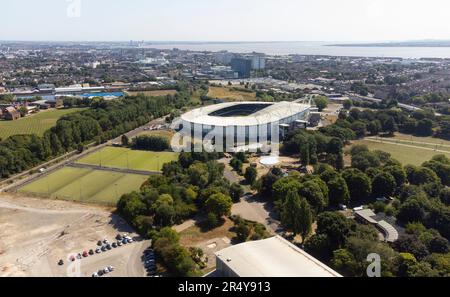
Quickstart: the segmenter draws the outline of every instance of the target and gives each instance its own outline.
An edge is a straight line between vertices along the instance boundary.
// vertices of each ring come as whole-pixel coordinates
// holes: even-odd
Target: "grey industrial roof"
[[[378,226],[382,229],[385,236],[385,240],[388,242],[393,242],[397,240],[398,240],[399,236],[398,232],[392,225],[387,222],[383,220],[378,222]]]
[[[377,224],[377,222],[373,217],[376,215],[372,210],[368,209],[362,209],[364,210],[355,211],[355,214],[359,216],[365,220],[369,223],[373,224]]]
[[[310,105],[302,104],[291,102],[279,102],[275,103],[259,102],[234,102],[217,104],[195,109],[186,113],[181,116],[182,120],[192,123],[214,126],[253,126],[262,125],[278,121],[285,118],[295,115],[310,108]],[[233,106],[237,106],[241,104],[266,104],[269,106],[248,116],[225,117],[215,116],[211,116],[210,114],[221,109]]]
[[[241,277],[341,277],[341,275],[316,259],[301,249],[279,236],[263,240],[248,242],[232,246],[216,253],[216,256],[220,259],[233,271]]]

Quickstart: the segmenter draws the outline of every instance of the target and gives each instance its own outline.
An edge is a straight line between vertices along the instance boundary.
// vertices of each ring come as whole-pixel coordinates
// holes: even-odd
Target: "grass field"
[[[144,131],[139,133],[138,136],[157,136],[166,137],[170,140],[173,136],[175,134],[173,131],[161,130],[154,130],[152,131]]]
[[[71,109],[62,109],[43,111],[33,115],[13,121],[0,121],[0,138],[5,139],[12,135],[25,134],[35,134],[41,136],[49,129],[55,125],[58,119],[65,115],[83,110],[84,109],[78,108],[73,108]]]
[[[107,147],[81,159],[76,163],[92,165],[100,165],[106,167],[131,169],[135,170],[156,171],[160,171],[164,163],[178,160],[178,154],[171,152],[161,152],[139,151],[125,148]]]
[[[43,196],[58,199],[91,203],[114,205],[123,194],[138,190],[143,183],[149,178],[143,175],[126,174],[113,172],[100,171],[94,170],[65,167],[47,176],[37,180],[19,189],[19,192]]]
[[[227,100],[234,101],[252,101],[256,100],[256,93],[254,92],[238,91],[238,90],[227,87],[217,87],[211,86],[208,93],[208,97]]]
[[[153,91],[129,91],[128,94],[132,96],[135,96],[142,93],[143,94],[147,96],[154,97],[170,95],[174,95],[178,92],[175,90],[155,90]]]
[[[372,138],[374,139],[388,143],[401,144],[409,145],[426,148],[450,152],[450,141],[445,140],[431,137],[419,137],[408,135],[397,133],[394,137],[380,138],[382,137]]]
[[[442,149],[445,152],[435,151],[435,146],[430,147],[422,146],[417,144],[405,143],[401,142],[397,143],[390,141],[376,142],[365,139],[367,140],[363,140],[355,141],[354,144],[364,144],[368,146],[370,150],[379,150],[384,151],[390,153],[392,157],[396,159],[405,165],[409,164],[414,165],[420,165],[424,162],[430,160],[434,156],[438,154],[444,154],[450,157],[450,151],[446,152]],[[442,150],[439,147],[438,150]]]

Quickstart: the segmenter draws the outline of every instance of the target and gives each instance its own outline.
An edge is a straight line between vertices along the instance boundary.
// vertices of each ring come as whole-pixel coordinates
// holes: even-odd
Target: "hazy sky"
[[[450,39],[450,0],[444,0],[202,0],[0,0],[0,40],[68,40],[79,41],[105,40],[202,41],[370,41],[426,39]]]

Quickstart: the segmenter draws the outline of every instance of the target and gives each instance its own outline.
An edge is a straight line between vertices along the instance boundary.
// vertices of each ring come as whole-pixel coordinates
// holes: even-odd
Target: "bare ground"
[[[0,199],[0,276],[27,276],[38,277],[47,276],[51,277],[78,276],[89,276],[98,270],[111,265],[117,269],[108,276],[144,276],[144,270],[141,259],[142,252],[150,243],[139,238],[127,224],[119,217],[111,213],[110,209],[83,205],[62,201],[46,200],[1,194]],[[117,233],[126,233],[135,238],[136,242],[104,253],[90,256],[79,261],[72,262],[68,261],[68,256],[73,253],[77,254],[86,250],[95,249],[98,240],[107,239],[112,242]],[[57,262],[61,259],[65,260],[63,266],[58,266]]]

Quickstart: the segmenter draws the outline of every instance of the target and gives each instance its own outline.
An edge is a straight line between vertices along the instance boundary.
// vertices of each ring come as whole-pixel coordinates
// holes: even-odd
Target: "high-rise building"
[[[233,58],[231,61],[231,66],[233,71],[237,72],[239,78],[249,78],[251,73],[252,65],[252,60],[243,58]]]
[[[266,59],[264,54],[257,53],[254,53],[253,57],[252,55],[252,69],[255,70],[261,70],[265,69],[265,65]]]
[[[215,58],[215,62],[220,64],[229,65],[234,57],[234,54],[227,51],[223,51],[215,53],[214,58]]]

